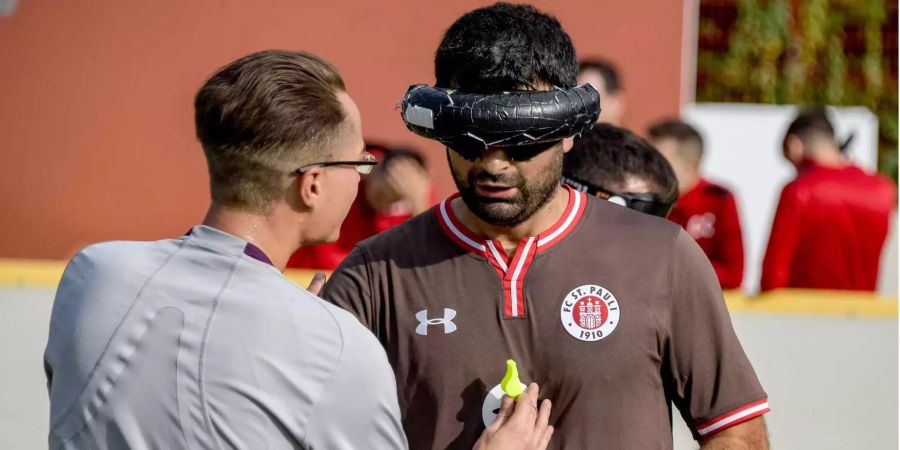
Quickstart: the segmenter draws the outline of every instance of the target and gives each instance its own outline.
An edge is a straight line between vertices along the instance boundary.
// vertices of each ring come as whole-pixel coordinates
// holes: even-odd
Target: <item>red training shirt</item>
[[[762,269],[761,289],[765,291],[784,287],[875,291],[880,254],[887,234],[890,214],[896,204],[896,191],[891,181],[880,176],[870,175],[853,165],[837,168],[826,167],[808,162],[800,168],[797,178],[784,187],[777,208]]]
[[[743,279],[744,263],[744,252],[741,228],[735,198],[728,189],[701,178],[697,185],[679,198],[668,218],[681,226],[693,237],[712,263],[722,289],[734,289],[740,287]]]
[[[359,193],[342,225],[339,240],[333,243],[304,247],[299,249],[292,255],[287,264],[287,268],[297,268],[327,270],[334,270],[353,248],[359,242],[384,231],[410,218],[412,214],[401,204],[397,204],[386,213],[377,212],[366,202],[362,184]]]

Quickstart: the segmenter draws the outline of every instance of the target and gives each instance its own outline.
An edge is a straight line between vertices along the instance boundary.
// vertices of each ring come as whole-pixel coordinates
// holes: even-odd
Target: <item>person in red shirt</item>
[[[334,270],[358,242],[388,229],[428,209],[432,204],[431,182],[421,156],[414,151],[403,149],[388,149],[382,146],[368,145],[366,149],[382,162],[361,182],[361,195],[357,196],[342,226],[339,239],[335,243],[300,248],[293,254],[286,267],[325,270]]]
[[[617,126],[621,126],[626,106],[625,94],[621,82],[621,78],[615,64],[603,58],[590,58],[579,61],[577,80],[577,85],[590,84],[598,91],[603,102],[602,109],[596,123],[607,123]]]
[[[744,268],[744,251],[741,227],[735,197],[727,188],[709,181],[702,177],[699,169],[703,154],[703,140],[699,132],[687,123],[677,120],[667,120],[656,123],[649,130],[650,141],[672,165],[679,183],[679,198],[668,217],[672,221],[682,226],[697,242],[712,263],[722,289],[736,289],[742,285]]]
[[[783,287],[874,291],[877,283],[879,257],[887,234],[890,214],[896,206],[896,189],[891,181],[883,177],[869,174],[847,161],[835,139],[835,133],[824,109],[818,108],[800,113],[788,128],[783,143],[784,156],[797,170],[798,176],[783,188],[775,215],[762,268],[761,290],[766,291]]]

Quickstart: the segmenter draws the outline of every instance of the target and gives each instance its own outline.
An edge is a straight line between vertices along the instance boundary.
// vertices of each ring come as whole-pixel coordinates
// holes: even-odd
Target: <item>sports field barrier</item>
[[[735,313],[766,313],[808,315],[882,317],[898,317],[898,305],[897,298],[883,297],[867,292],[795,289],[782,289],[757,296],[748,296],[738,291],[725,291],[724,296],[730,312]],[[65,263],[60,261],[37,260],[0,259],[0,286],[33,286],[56,287],[65,268]],[[289,269],[284,272],[287,278],[304,287],[308,285],[315,271],[311,270]]]
[[[772,412],[766,416],[774,449],[898,449],[898,369],[897,300],[868,293],[842,291],[780,290],[758,296],[749,296],[729,291],[724,294],[735,328],[769,395]],[[41,359],[54,292],[66,264],[60,261],[0,259],[0,361],[6,362],[0,368],[0,448],[33,449],[46,448],[48,404]],[[682,450],[697,448],[676,412],[675,449]],[[307,286],[315,271],[289,269],[284,275],[301,286]]]

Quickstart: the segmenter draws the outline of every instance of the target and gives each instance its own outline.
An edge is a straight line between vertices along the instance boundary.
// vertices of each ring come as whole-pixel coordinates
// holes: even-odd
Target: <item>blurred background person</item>
[[[579,64],[579,70],[577,78],[577,85],[589,83],[599,92],[602,106],[600,115],[597,123],[609,123],[620,127],[625,109],[625,96],[622,88],[618,71],[614,64],[604,59],[597,58],[583,59]]]
[[[432,185],[422,157],[413,150],[401,148],[391,149],[382,145],[369,144],[366,149],[381,162],[361,183],[361,190],[341,228],[340,238],[334,243],[301,248],[290,257],[287,267],[328,270],[335,269],[356,243],[390,228],[426,210],[433,202]]]
[[[896,204],[896,191],[891,181],[881,176],[871,175],[847,161],[835,139],[834,129],[823,107],[800,112],[789,126],[783,141],[783,156],[797,169],[797,177],[783,188],[776,211],[762,268],[761,291],[784,288],[835,289],[875,291],[879,260],[888,230],[890,215]]]
[[[713,266],[723,289],[735,289],[741,287],[744,270],[744,252],[741,225],[734,195],[726,188],[705,179],[699,172],[704,150],[702,137],[696,129],[681,120],[663,120],[650,127],[649,134],[652,144],[671,164],[678,179],[679,189],[679,198],[669,216],[670,220],[682,226],[697,242],[706,254]]]
[[[645,140],[626,129],[609,124],[599,124],[575,140],[574,147],[564,156],[563,181],[577,190],[588,193],[643,213],[664,217],[668,214],[678,196],[678,183],[674,172],[669,163]]]

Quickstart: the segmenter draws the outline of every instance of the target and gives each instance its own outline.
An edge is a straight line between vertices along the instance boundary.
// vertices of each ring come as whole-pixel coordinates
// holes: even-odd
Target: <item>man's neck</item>
[[[807,159],[816,165],[829,168],[839,168],[846,165],[846,160],[839,151],[832,151],[825,150],[813,153],[812,153]]]
[[[484,221],[470,211],[461,198],[456,198],[451,204],[454,213],[466,228],[487,239],[500,241],[507,255],[512,257],[521,239],[532,236],[536,236],[543,231],[549,228],[561,218],[564,213],[569,200],[568,190],[561,186],[554,191],[550,200],[529,218],[522,223],[512,226],[497,226]]]
[[[291,255],[298,247],[296,240],[296,234],[292,233],[286,226],[281,225],[271,217],[223,207],[213,204],[209,209],[202,224],[217,229],[242,239],[261,249],[272,262],[275,267],[283,271]]]

